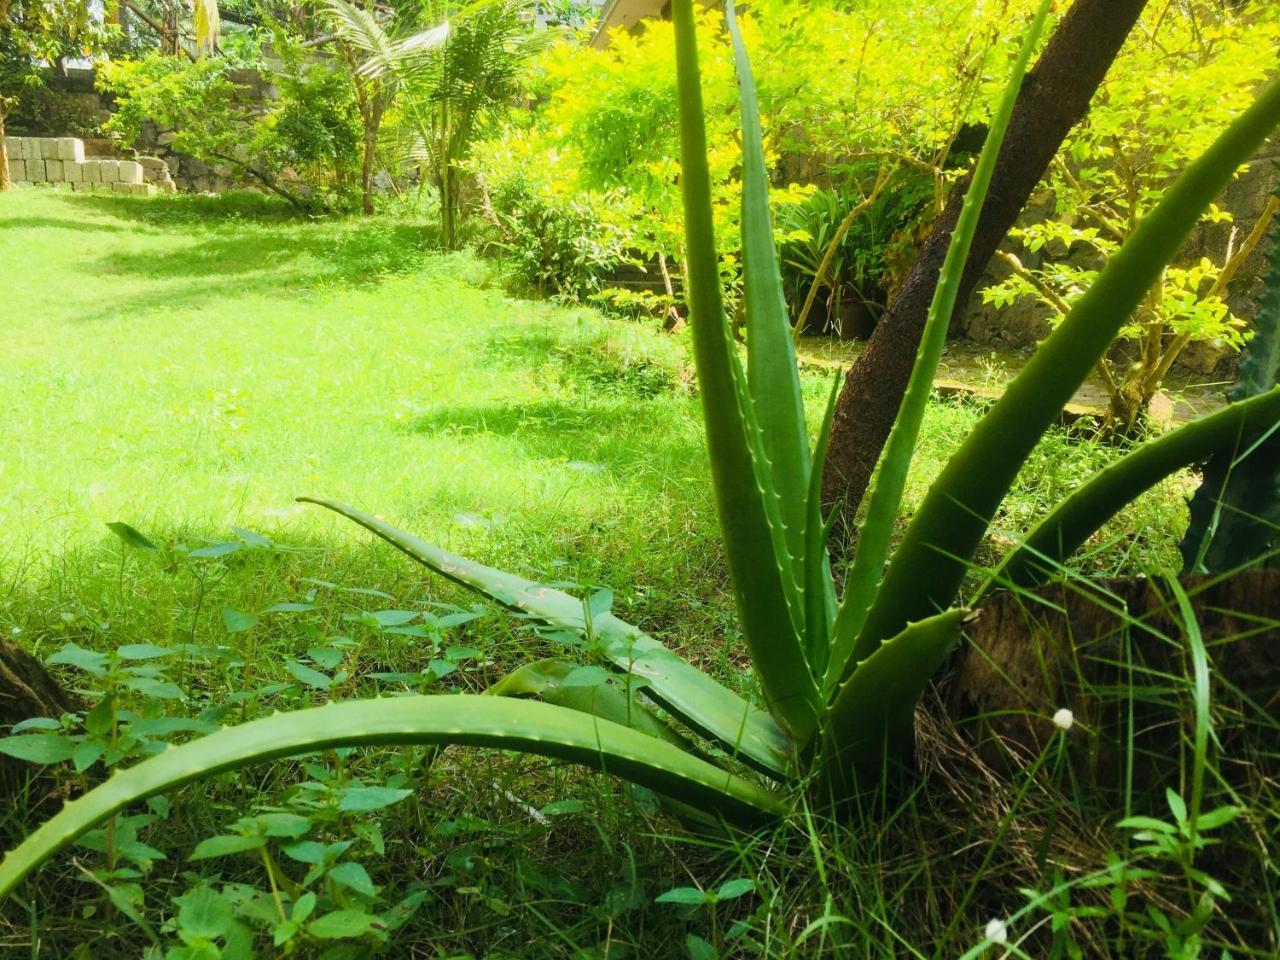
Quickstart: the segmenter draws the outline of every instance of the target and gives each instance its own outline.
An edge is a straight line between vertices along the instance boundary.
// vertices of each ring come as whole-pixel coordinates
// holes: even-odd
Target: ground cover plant
[[[457,697],[350,702],[310,712],[249,723],[143,762],[72,804],[5,863],[13,880],[75,831],[87,828],[134,796],[230,766],[303,748],[385,742],[462,742],[521,747],[603,766],[730,817],[782,812],[785,795],[768,793],[713,752],[684,752],[684,738],[641,710],[630,683],[723,750],[785,779],[812,743],[819,748],[817,800],[875,782],[886,740],[892,756],[909,752],[913,700],[954,638],[962,609],[907,627],[913,601],[926,617],[932,600],[946,607],[1004,490],[1040,432],[1110,339],[1106,324],[1126,298],[1133,303],[1213,193],[1274,123],[1277,94],[1273,86],[1172,192],[1125,256],[1048,345],[1033,379],[1046,396],[1030,396],[1015,383],[960,449],[991,467],[1004,460],[1004,478],[992,486],[960,476],[954,458],[921,506],[878,590],[879,577],[945,329],[936,321],[898,433],[891,445],[840,609],[836,613],[815,497],[803,475],[812,470],[794,366],[762,353],[771,336],[790,348],[773,259],[761,152],[749,74],[741,69],[748,188],[744,197],[748,370],[743,383],[720,309],[718,260],[713,245],[690,7],[679,5],[693,336],[713,471],[747,645],[755,656],[770,717],[611,616],[604,591],[580,599],[440,553],[356,511],[345,511],[431,566],[556,629],[543,639],[570,643],[624,669],[621,689],[609,685],[600,664],[541,663],[504,679],[499,692],[529,694],[622,722],[571,723],[568,711],[519,701]],[[264,853],[281,944],[299,935],[319,940],[385,932],[395,919],[343,905],[312,921],[317,897],[277,890],[276,873]],[[1242,424],[1255,433],[1261,428],[1250,413],[1274,420],[1275,392],[1225,410],[1174,435],[1191,460],[1236,441]],[[244,941],[224,891],[191,900],[193,916],[218,912],[226,921],[191,930],[186,949]],[[302,825],[266,821],[241,824],[202,853],[265,850],[271,834],[297,840]],[[1053,516],[1040,549],[1066,555],[1127,498],[1127,494],[1068,527]],[[306,686],[322,690],[346,680],[331,672],[343,661],[336,641],[290,672]],[[711,906],[743,896],[754,884],[730,881],[710,892],[674,893],[667,900]],[[935,596],[895,589],[895,570],[934,573]],[[111,677],[114,665],[70,651],[64,661]],[[267,545],[242,532],[235,541],[209,547],[230,554]],[[1117,463],[1109,477],[1129,478],[1145,463],[1140,452]],[[960,556],[920,554],[939,545],[939,517]],[[338,885],[368,895],[372,885],[350,868]],[[985,513],[978,527],[954,510],[959,503]],[[936,316],[949,317],[951,283],[944,283]],[[150,542],[129,528],[118,528],[134,547],[148,551]],[[995,429],[1005,450],[981,452]],[[1168,464],[1139,478],[1144,485],[1170,471]],[[224,620],[233,631],[247,622],[229,614]],[[1025,449],[1006,449],[1020,430]],[[164,681],[130,672],[126,680]],[[955,254],[963,262],[963,229]],[[754,415],[783,418],[756,424]]]

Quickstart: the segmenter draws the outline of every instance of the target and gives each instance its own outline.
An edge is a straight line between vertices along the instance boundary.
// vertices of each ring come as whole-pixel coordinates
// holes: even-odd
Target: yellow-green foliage
[[[1220,129],[1250,103],[1260,83],[1277,71],[1276,51],[1280,43],[1280,3],[1258,0],[1239,5],[1194,0],[1184,4],[1150,4],[1094,101],[1086,121],[1073,130],[1047,179],[1054,200],[1050,214],[1042,221],[1014,231],[1013,249],[1026,259],[1023,270],[983,292],[988,302],[1005,304],[1022,297],[1036,297],[1053,308],[1058,317],[1091,285],[1099,272],[1192,158],[1200,154]],[[1136,391],[1135,399],[1145,403],[1180,350],[1192,341],[1214,341],[1236,347],[1243,343],[1246,323],[1228,310],[1226,286],[1236,265],[1229,262],[1255,224],[1244,223],[1230,248],[1211,258],[1165,269],[1160,284],[1121,332],[1122,338],[1142,342],[1140,364],[1118,388]],[[1204,223],[1229,222],[1232,214],[1213,204],[1204,216]]]
[[[767,157],[775,172],[774,205],[796,203],[808,190],[787,184],[785,157],[810,158],[823,167],[870,152],[890,165],[905,162],[939,166],[961,124],[985,121],[1014,53],[1009,22],[1022,23],[1033,5],[1025,0],[969,5],[928,5],[914,0],[852,10],[827,0],[805,4],[762,0],[743,17],[743,32],[758,68]],[[525,204],[562,211],[566,218],[594,218],[596,241],[609,248],[673,260],[672,271],[683,261],[678,165],[673,37],[670,25],[656,20],[635,35],[618,31],[604,51],[566,40],[545,52],[534,70],[535,109],[515,111],[502,134],[478,150],[474,167],[495,197],[498,214],[509,213],[516,192]],[[721,250],[737,250],[741,187],[732,57],[720,11],[706,10],[698,20],[716,232]],[[726,256],[721,267],[731,282],[738,276],[737,260]]]

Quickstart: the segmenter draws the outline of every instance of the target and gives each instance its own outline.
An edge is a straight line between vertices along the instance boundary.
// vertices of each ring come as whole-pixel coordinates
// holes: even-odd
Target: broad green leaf
[[[234,920],[234,909],[228,901],[210,887],[200,886],[175,900],[179,906],[178,920],[181,931],[187,935],[212,940],[224,936]]]
[[[564,800],[554,801],[540,808],[539,811],[543,816],[550,817],[574,815],[584,813],[588,806],[580,799],[566,799]]]
[[[0,739],[0,753],[25,761],[40,764],[50,764],[62,762],[72,758],[77,744],[68,736],[56,734],[21,734]]]
[[[267,843],[264,836],[219,835],[202,840],[187,859],[194,861],[217,858],[259,849]]]
[[[66,665],[73,666],[95,675],[101,675],[105,672],[109,658],[105,654],[83,648],[73,642],[68,642],[46,660],[47,665]]]
[[[187,694],[173,682],[150,676],[136,676],[125,679],[123,685],[146,696],[158,699],[175,700],[187,700]]]
[[[716,890],[716,898],[720,900],[729,900],[738,898],[752,892],[756,889],[756,881],[751,878],[742,877],[727,881]]]
[[[295,814],[282,812],[262,814],[249,818],[255,827],[265,836],[275,838],[287,838],[294,839],[304,836],[311,827],[311,820],[306,817]]]
[[[286,669],[299,683],[309,687],[326,690],[332,687],[334,682],[333,678],[309,666],[290,660],[285,663]]]
[[[262,614],[279,613],[287,613],[308,612],[316,609],[316,605],[312,603],[283,602],[270,605],[262,609]]]
[[[340,910],[325,915],[307,925],[307,931],[318,939],[348,939],[362,936],[374,929],[378,922],[378,917],[356,910]]]
[[[148,551],[158,551],[159,547],[133,527],[126,523],[119,521],[107,522],[106,526],[127,545],[136,549]]]
[[[370,812],[390,806],[412,795],[413,790],[378,786],[351,786],[343,789],[339,803],[339,809],[345,812]]]
[[[295,923],[303,923],[311,914],[316,906],[317,898],[314,892],[309,891],[299,896],[294,904],[290,914],[290,919]]]
[[[0,900],[41,864],[84,833],[138,800],[226,771],[268,760],[342,747],[453,744],[513,750],[562,759],[619,776],[735,822],[751,823],[782,814],[787,808],[783,798],[662,741],[614,723],[543,703],[479,695],[401,697],[340,703],[265,717],[171,749],[118,773],[64,807],[0,860]]]
[[[968,563],[1029,453],[1083,380],[1088,376],[1197,223],[1206,208],[1280,122],[1280,80],[1278,76],[1260,90],[1256,99],[1177,180],[1108,263],[1089,290],[1081,296],[951,458],[919,506],[886,573],[863,629],[868,644],[896,634],[909,622],[951,605],[968,569]]]
[[[333,882],[366,896],[372,897],[376,896],[377,891],[365,867],[358,862],[344,862],[330,869],[327,875]]]
[[[84,722],[86,731],[93,735],[102,735],[110,731],[115,718],[115,701],[113,696],[108,696],[93,707],[85,716]]]
[[[236,610],[229,607],[223,607],[221,613],[224,624],[229,633],[236,633],[245,632],[253,628],[257,622],[257,617],[252,614]]]
[[[77,744],[72,754],[73,766],[77,773],[81,773],[90,767],[105,753],[106,745],[103,741],[95,739],[86,739]]]
[[[285,845],[282,849],[285,854],[296,861],[312,865],[324,862],[326,848],[324,844],[314,841],[302,841],[294,844]]]
[[[155,718],[142,718],[128,722],[128,730],[139,737],[150,737],[165,738],[177,733],[192,733],[207,734],[215,732],[219,728],[218,724],[195,718],[171,717],[159,717]]]
[[[669,890],[657,896],[654,902],[661,903],[669,903],[685,905],[699,905],[711,902],[713,898],[705,891],[692,887],[678,887]]]
[[[173,655],[176,651],[172,649],[151,644],[125,644],[116,648],[116,653],[121,659],[133,661],[138,660],[157,659]]]
[[[717,741],[754,766],[778,776],[790,776],[794,763],[790,741],[773,718],[683,660],[656,640],[611,614],[602,614],[591,623],[600,652],[619,669],[645,682],[644,694],[704,736]],[[549,625],[585,635],[586,625],[582,601],[564,592],[451,554],[368,514],[335,502],[303,498],[347,517],[436,572],[503,605]]]
[[[247,548],[244,542],[238,540],[213,543],[188,551],[187,556],[194,559],[216,559],[238,553]]]
[[[688,952],[689,960],[718,960],[719,955],[712,944],[703,938],[695,934],[687,934],[685,944]]]

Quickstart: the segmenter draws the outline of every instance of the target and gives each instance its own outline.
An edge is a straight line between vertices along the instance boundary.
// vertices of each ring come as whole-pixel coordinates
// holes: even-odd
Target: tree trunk
[[[1039,60],[1024,81],[999,158],[964,273],[956,310],[962,312],[971,292],[1073,126],[1083,118],[1093,95],[1148,0],[1076,0],[1060,23]],[[848,376],[838,400],[822,485],[824,504],[842,509],[835,544],[851,535],[851,517],[862,500],[877,460],[893,425],[912,370],[941,267],[969,182],[968,176],[956,186],[911,269]]]
[[[1063,707],[1073,711],[1071,736],[1084,742],[1071,751],[1080,777],[1100,786],[1122,783],[1131,740],[1141,781],[1159,777],[1171,754],[1176,755],[1193,673],[1186,635],[1170,585],[1161,579],[1127,578],[1101,581],[1083,590],[1077,585],[1052,584],[1027,595],[1001,591],[982,602],[966,631],[969,641],[959,655],[948,694],[950,714],[973,729],[984,759],[1000,766],[1009,753],[1036,755],[1055,734],[1054,714]],[[1210,662],[1215,702],[1222,715],[1254,717],[1259,708],[1280,721],[1280,570],[1253,569],[1230,576],[1186,576],[1179,578],[1191,601]]]
[[[8,190],[11,186],[8,161],[7,149],[5,141],[5,114],[3,105],[0,105],[0,191]]]
[[[362,193],[362,213],[367,216],[374,214],[373,195],[373,183],[375,168],[377,140],[382,111],[379,98],[375,96],[370,100],[368,112],[364,119],[364,137],[361,181]]]
[[[0,640],[0,728],[5,729],[18,722],[35,717],[59,717],[62,713],[75,711],[82,708],[49,675],[39,661],[22,649]],[[0,754],[0,798],[7,797],[12,790],[24,783],[32,773],[38,773],[40,768]]]

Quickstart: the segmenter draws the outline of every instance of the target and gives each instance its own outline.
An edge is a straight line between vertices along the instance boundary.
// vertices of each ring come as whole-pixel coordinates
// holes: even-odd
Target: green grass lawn
[[[118,198],[21,189],[0,196],[0,438],[0,629],[44,657],[70,643],[98,652],[140,642],[163,647],[152,677],[123,673],[114,709],[223,722],[326,699],[419,689],[480,691],[516,662],[564,651],[496,613],[437,634],[388,632],[381,610],[411,610],[425,626],[434,603],[474,603],[351,526],[292,499],[303,493],[347,500],[461,552],[539,578],[613,587],[616,609],[732,683],[749,690],[716,536],[697,401],[683,340],[638,323],[510,296],[494,263],[432,252],[432,231],[386,220],[303,223],[254,198]],[[263,865],[249,856],[188,863],[193,847],[250,813],[306,809],[311,839],[338,844],[373,877],[375,895],[332,886],[327,894],[349,909],[413,910],[382,956],[597,957],[684,956],[688,934],[716,942],[726,956],[817,956],[854,936],[870,956],[896,956],[905,942],[959,956],[993,906],[987,890],[958,924],[942,888],[983,878],[995,821],[958,794],[913,811],[883,836],[793,824],[757,840],[689,839],[657,814],[650,797],[561,766],[452,751],[426,768],[423,750],[357,752],[248,772],[175,793],[170,814],[128,824],[165,858],[146,857],[146,878],[110,872],[94,850],[75,853],[171,943],[175,898],[207,883],[266,899]],[[31,952],[30,913],[0,914],[0,953],[63,957],[92,939],[96,957],[138,956],[149,939],[66,856],[27,888],[47,952]],[[1179,482],[1170,482],[1119,517],[1081,565],[1091,572],[1169,566],[1185,512]],[[1041,445],[996,526],[1009,539],[1116,451],[1054,433]],[[981,412],[974,404],[938,403],[929,414],[911,485],[913,498]],[[376,815],[317,814],[310,802],[358,781],[414,795]],[[716,911],[654,902],[670,886],[712,886],[745,874],[759,890]],[[201,559],[184,549],[233,537],[233,525],[267,535],[272,544]],[[0,836],[28,832],[45,810],[36,792],[0,814]],[[127,521],[167,548],[159,555],[128,550],[103,524]],[[367,956],[380,942],[368,936],[352,955],[308,942],[298,957]],[[998,861],[992,896],[1035,879]],[[58,675],[100,700],[104,682],[62,667]],[[801,936],[810,922],[839,913],[838,933]],[[814,376],[804,384],[813,411],[821,405],[829,384]],[[926,856],[934,841],[969,858]],[[938,810],[957,819],[938,840]],[[734,919],[751,920],[747,930],[725,939]],[[296,881],[307,871],[279,853]]]
[[[214,529],[233,523],[269,531],[329,524],[291,501],[299,494],[320,494],[356,502],[449,541],[480,524],[544,524],[570,544],[593,528],[629,524],[652,540],[685,528],[673,502],[700,502],[702,467],[689,392],[664,389],[681,365],[678,347],[585,312],[506,298],[486,265],[466,255],[428,256],[429,232],[406,226],[352,222],[317,225],[225,216],[224,209],[198,200],[161,206],[114,198],[20,189],[0,199],[0,258],[5,272],[0,419],[0,536],[9,550],[54,549],[103,535],[102,521],[122,519],[141,527],[180,524]]]

